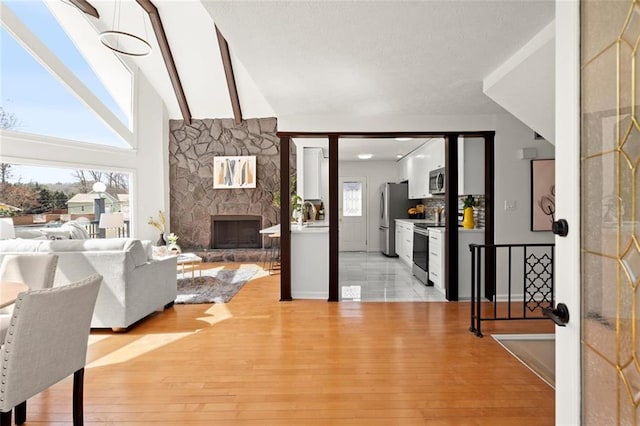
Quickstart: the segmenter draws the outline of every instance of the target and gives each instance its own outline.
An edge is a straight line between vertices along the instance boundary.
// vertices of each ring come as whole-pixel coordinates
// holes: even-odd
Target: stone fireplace
[[[262,251],[263,243],[266,248],[270,243],[269,239],[260,237],[259,230],[280,223],[279,207],[273,204],[274,194],[279,193],[280,153],[280,138],[276,135],[277,123],[276,118],[245,119],[241,124],[235,124],[234,119],[193,119],[189,125],[182,120],[170,120],[169,151],[170,206],[170,230],[180,237],[179,243],[183,250],[208,253],[207,260],[215,252],[240,252],[244,250]],[[217,156],[256,156],[256,188],[213,189],[213,159]],[[235,235],[239,241],[222,243],[229,248],[219,248],[220,236],[231,238]],[[295,149],[291,149],[292,155],[290,163],[293,167],[290,173],[295,173]],[[237,217],[251,217],[251,226],[245,222]],[[225,255],[224,260],[232,260],[231,255]],[[249,244],[255,249],[243,249]],[[219,217],[221,222],[234,222],[217,224]],[[249,240],[249,235],[257,240]],[[237,228],[248,228],[241,231]]]
[[[261,217],[250,215],[215,215],[211,217],[211,237],[210,248],[215,249],[262,248],[261,234],[258,233],[261,228]]]

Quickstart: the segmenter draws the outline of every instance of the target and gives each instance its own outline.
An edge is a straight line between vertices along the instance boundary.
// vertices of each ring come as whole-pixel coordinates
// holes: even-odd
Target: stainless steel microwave
[[[446,182],[445,180],[446,176],[445,172],[445,168],[441,168],[430,171],[429,176],[429,194],[436,195],[445,194],[446,188]]]

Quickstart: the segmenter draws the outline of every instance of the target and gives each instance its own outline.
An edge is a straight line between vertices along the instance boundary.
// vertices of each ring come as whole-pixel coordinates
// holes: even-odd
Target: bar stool
[[[270,238],[271,242],[269,256],[269,275],[275,270],[280,270],[280,232],[275,232],[277,233],[268,234],[268,238]]]

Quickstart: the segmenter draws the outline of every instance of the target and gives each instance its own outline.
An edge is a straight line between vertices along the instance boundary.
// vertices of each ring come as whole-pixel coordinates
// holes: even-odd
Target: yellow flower
[[[148,224],[152,225],[162,233],[164,233],[166,220],[165,215],[163,211],[159,210],[158,215],[158,220],[157,220],[152,217],[149,218]]]

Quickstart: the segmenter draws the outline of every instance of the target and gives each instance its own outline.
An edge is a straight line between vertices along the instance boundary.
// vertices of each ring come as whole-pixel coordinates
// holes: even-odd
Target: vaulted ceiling
[[[87,3],[95,6],[99,19],[77,12],[99,30],[117,29],[134,32],[150,41],[152,53],[145,57],[123,59],[141,70],[162,97],[172,119],[187,117],[176,93],[182,89],[190,118],[221,118],[234,116],[216,30],[227,42],[240,106],[244,118],[271,116],[327,116],[360,117],[373,116],[491,114],[504,110],[482,92],[483,80],[554,19],[554,0],[521,1],[517,0],[484,1],[468,0],[424,1],[223,1],[130,0],[104,1],[67,0],[77,5]],[[148,8],[157,9],[179,80],[180,88],[172,81],[154,33],[153,17]]]

